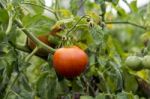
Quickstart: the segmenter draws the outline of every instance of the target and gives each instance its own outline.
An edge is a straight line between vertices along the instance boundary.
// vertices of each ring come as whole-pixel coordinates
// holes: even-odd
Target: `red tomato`
[[[80,75],[86,68],[86,67],[88,63],[88,57],[86,53],[82,50],[79,48],[75,46],[72,47],[64,48],[57,49],[55,53],[54,52],[53,61],[53,65],[55,69],[56,72],[62,76],[66,77],[67,78],[73,78]]]

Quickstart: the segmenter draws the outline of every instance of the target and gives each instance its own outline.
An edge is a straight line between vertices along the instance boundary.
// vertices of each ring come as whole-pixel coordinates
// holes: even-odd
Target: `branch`
[[[138,27],[142,29],[146,30],[147,28],[143,26],[130,22],[126,21],[121,21],[123,22],[119,21],[117,22],[113,21],[111,22],[107,21],[109,22],[106,21],[105,24],[128,24],[133,26]]]
[[[84,83],[83,84],[87,87],[89,87],[89,91],[92,93],[89,93],[93,96],[95,96],[95,92],[93,88],[89,83],[85,77],[84,75],[82,76],[81,76],[80,80],[82,80],[80,81]]]
[[[51,47],[47,45],[41,41],[31,33],[25,29],[22,25],[18,20],[14,20],[14,23],[20,28],[21,28],[22,31],[33,41],[36,45],[41,47],[50,52],[52,53],[56,52],[54,51],[56,50]]]
[[[22,4],[26,4],[36,6],[44,9],[54,14],[56,13],[51,9],[47,9],[49,8],[42,6],[31,3],[26,2],[24,3],[20,3]]]
[[[53,10],[43,6],[38,5],[31,3],[25,2],[27,3],[20,3],[22,4],[26,4],[36,6],[44,9],[54,14],[57,20],[59,20],[59,18],[56,12],[56,11]]]

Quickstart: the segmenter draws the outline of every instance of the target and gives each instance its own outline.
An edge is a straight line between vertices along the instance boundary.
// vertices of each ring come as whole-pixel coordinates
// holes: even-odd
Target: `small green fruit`
[[[142,61],[142,63],[145,69],[150,69],[150,55],[146,55],[146,57],[145,55]]]
[[[136,56],[128,56],[125,62],[125,63],[130,69],[135,70],[137,71],[142,69],[143,68],[142,63],[142,59],[140,57]]]

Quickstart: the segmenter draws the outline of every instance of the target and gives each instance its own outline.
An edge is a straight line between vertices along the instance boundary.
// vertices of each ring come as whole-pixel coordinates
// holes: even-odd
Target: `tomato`
[[[145,55],[142,61],[142,65],[143,63],[144,68],[149,69],[150,69],[150,55],[146,55],[146,57]]]
[[[86,53],[82,50],[76,46],[74,46],[72,47],[60,48],[56,50],[55,54],[54,52],[53,61],[53,66],[56,72],[62,76],[68,78],[73,78],[80,75],[86,68],[86,67],[88,63],[88,57]]]
[[[142,69],[143,67],[142,62],[142,58],[141,58],[137,56],[128,56],[125,62],[125,63],[129,68],[133,70],[137,70],[137,71]]]
[[[41,35],[37,37],[38,39],[49,46],[51,45],[49,41],[48,40],[48,35]],[[43,56],[47,56],[48,55],[48,51],[44,50],[46,49],[40,48],[37,52],[38,55]],[[28,38],[27,43],[29,44],[26,44],[30,47],[29,48],[33,50],[36,46],[34,42],[32,40]]]
[[[140,37],[142,43],[146,46],[147,46],[149,41],[150,41],[150,32],[145,32],[147,33],[143,33]]]

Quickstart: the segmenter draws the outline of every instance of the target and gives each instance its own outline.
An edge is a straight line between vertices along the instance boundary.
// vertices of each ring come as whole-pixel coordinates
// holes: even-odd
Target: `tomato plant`
[[[150,17],[149,19],[150,11],[149,1],[144,5],[138,6],[138,4],[144,4],[144,0],[140,3],[142,0],[0,0],[0,98],[3,99],[109,99],[148,99],[150,96],[150,59],[149,52],[150,54]],[[126,5],[127,9],[121,4]]]

